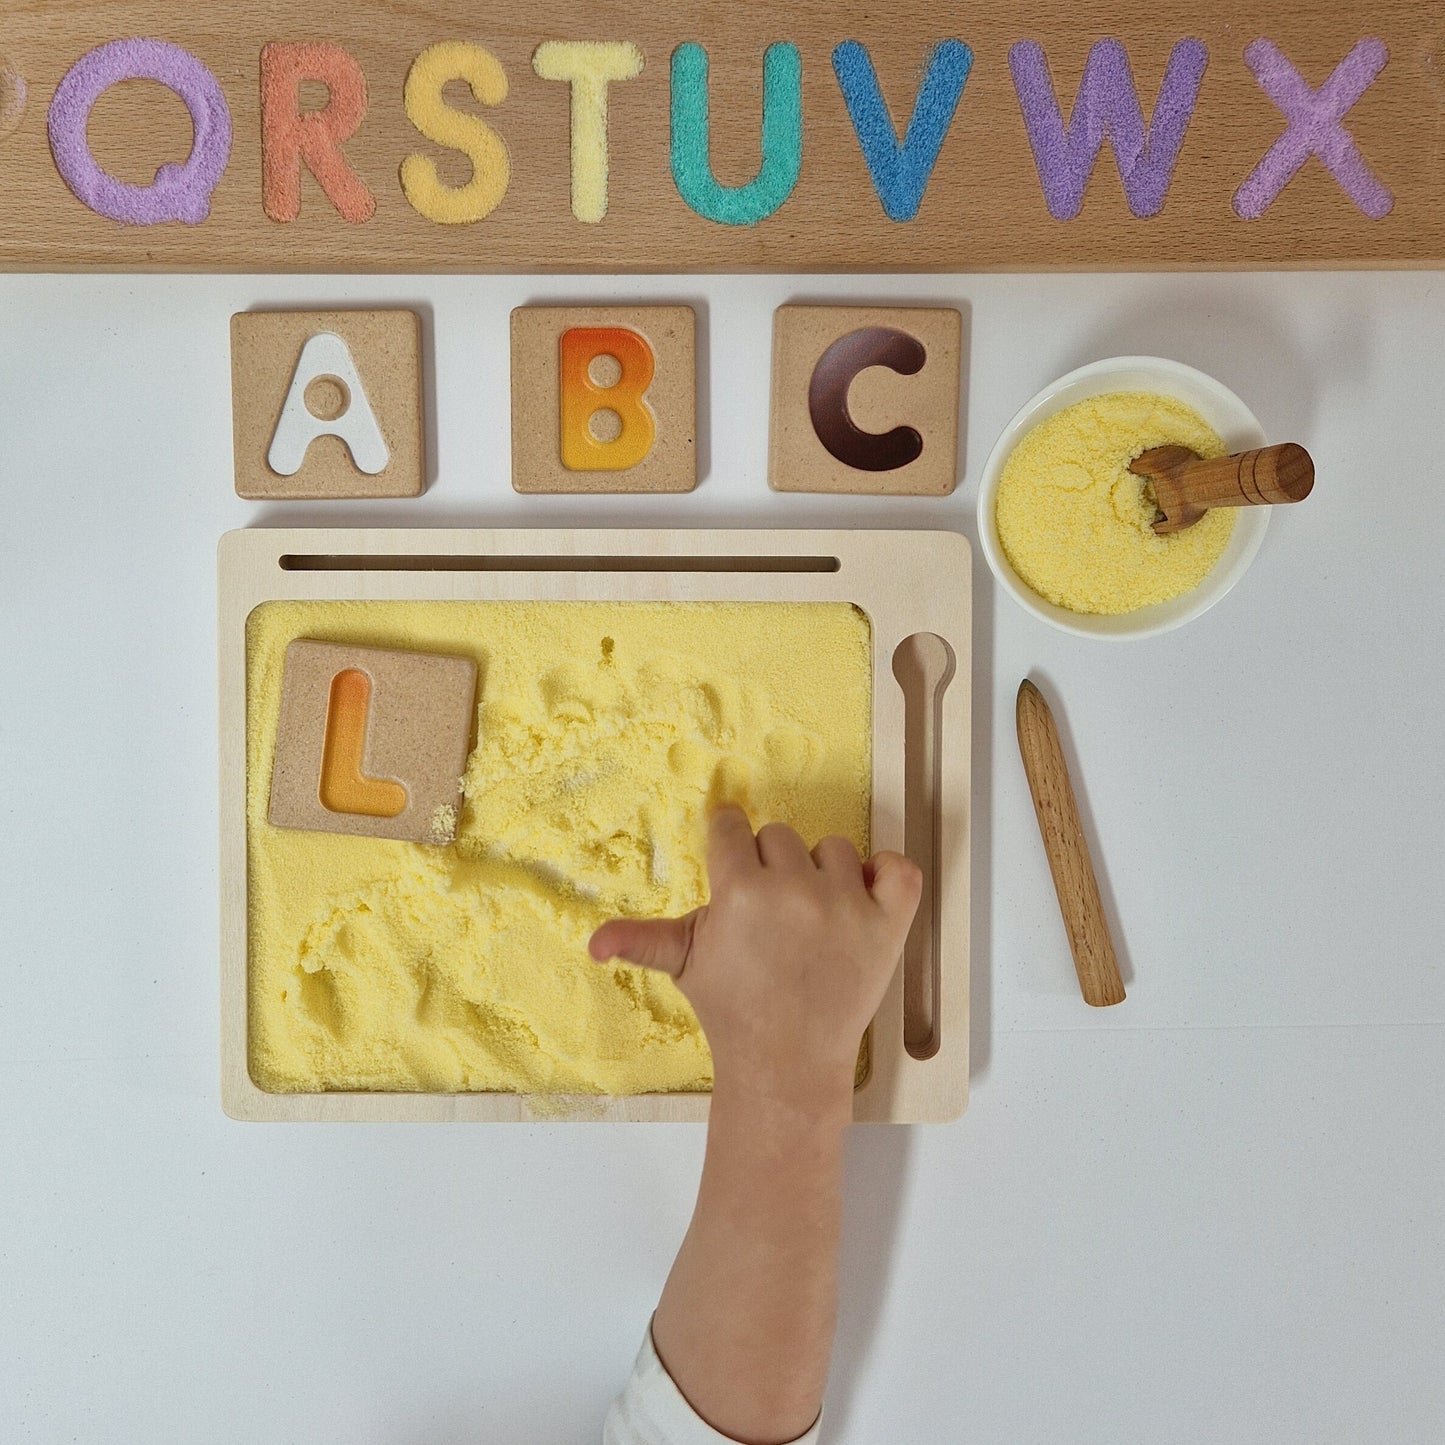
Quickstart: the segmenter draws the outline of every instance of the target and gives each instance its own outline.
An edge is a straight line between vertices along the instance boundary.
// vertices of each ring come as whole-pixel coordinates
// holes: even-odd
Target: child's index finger
[[[761,867],[754,834],[746,813],[737,804],[725,804],[713,811],[709,820],[706,856],[709,879],[714,884],[729,876],[736,876],[745,869]]]

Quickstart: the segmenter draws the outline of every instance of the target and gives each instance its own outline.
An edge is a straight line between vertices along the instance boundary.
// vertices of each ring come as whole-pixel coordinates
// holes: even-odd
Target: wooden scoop
[[[1297,444],[1285,443],[1207,461],[1183,446],[1164,446],[1143,452],[1128,469],[1147,480],[1161,515],[1153,524],[1154,531],[1161,534],[1188,528],[1212,508],[1225,506],[1274,505],[1298,502],[1310,494],[1314,481],[1314,465],[1307,451]]]

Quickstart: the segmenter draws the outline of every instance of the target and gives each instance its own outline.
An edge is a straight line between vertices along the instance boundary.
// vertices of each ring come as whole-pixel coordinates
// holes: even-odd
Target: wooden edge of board
[[[415,600],[475,600],[456,576],[552,570],[568,574],[627,571],[614,560],[638,558],[639,572],[674,578],[692,570],[701,578],[736,575],[731,569],[688,566],[700,559],[738,557],[770,563],[736,571],[813,578],[808,593],[820,600],[836,600],[870,568],[892,588],[890,607],[869,613],[874,629],[874,847],[902,845],[902,819],[879,819],[879,738],[890,739],[899,798],[902,794],[902,691],[881,681],[895,647],[918,631],[936,632],[954,652],[954,675],[941,700],[942,749],[939,884],[942,978],[938,1017],[941,1045],[932,1058],[914,1059],[903,1048],[902,968],[897,971],[874,1023],[870,1073],[855,1093],[856,1122],[948,1122],[960,1116],[968,1100],[971,798],[971,547],[963,534],[938,530],[841,531],[810,529],[336,529],[250,528],[225,533],[218,545],[218,593],[220,737],[221,1103],[228,1117],[249,1121],[698,1122],[707,1118],[710,1094],[647,1094],[613,1097],[341,1092],[278,1095],[261,1090],[249,1076],[247,1040],[248,1008],[246,788],[246,621],[254,607],[272,599],[333,599],[344,576],[349,597],[397,597],[393,579],[405,577]],[[940,568],[957,586],[916,587],[916,578]],[[477,558],[502,558],[504,567],[467,566]],[[436,560],[460,560],[455,571]]]

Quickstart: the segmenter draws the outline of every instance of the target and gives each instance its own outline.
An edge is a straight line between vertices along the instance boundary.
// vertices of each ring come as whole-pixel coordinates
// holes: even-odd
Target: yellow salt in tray
[[[597,966],[585,953],[588,936],[610,916],[680,916],[707,901],[703,833],[709,804],[737,801],[756,819],[785,819],[810,841],[839,833],[869,851],[871,656],[868,619],[849,603],[394,602],[271,602],[248,618],[247,825],[249,885],[249,1072],[271,1092],[335,1089],[626,1094],[709,1089],[712,1063],[690,1006],[668,977],[623,965]],[[296,638],[472,657],[478,668],[475,744],[465,768],[455,843],[445,846],[274,827],[266,818],[286,646]]]
[[[220,551],[222,1103],[235,1118],[283,1120],[704,1119],[711,1085],[711,1057],[686,1000],[668,978],[586,956],[589,933],[611,915],[679,915],[706,901],[705,821],[713,802],[738,801],[756,821],[788,821],[810,841],[838,832],[864,851],[909,850],[925,869],[925,906],[860,1054],[854,1117],[912,1122],[955,1117],[967,1102],[970,562],[963,537],[930,532],[254,530],[224,537]],[[390,655],[414,679],[440,674],[426,663],[452,658],[450,696],[424,691],[404,714],[383,688],[380,718],[451,727],[459,790],[438,774],[396,813],[339,817],[325,802],[337,681]],[[361,770],[367,788],[394,776],[389,764]],[[287,651],[311,659],[292,691]],[[476,667],[475,694],[456,690]],[[470,737],[454,728],[465,706]]]

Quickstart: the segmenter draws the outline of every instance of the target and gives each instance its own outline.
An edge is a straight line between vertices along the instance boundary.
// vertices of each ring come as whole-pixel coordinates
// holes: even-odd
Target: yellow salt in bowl
[[[1238,452],[1266,444],[1259,421],[1231,391],[1203,373],[1164,358],[1124,357],[1094,363],[1060,379],[1031,400],[1011,421],[986,461],[977,505],[981,550],[1001,585],[1026,611],[1066,632],[1117,640],[1157,635],[1193,619],[1221,599],[1245,572],[1261,543],[1270,508],[1257,507],[1212,513],[1187,532],[1163,539],[1152,534],[1139,489],[1126,471],[1131,452],[1174,441],[1207,455]]]

